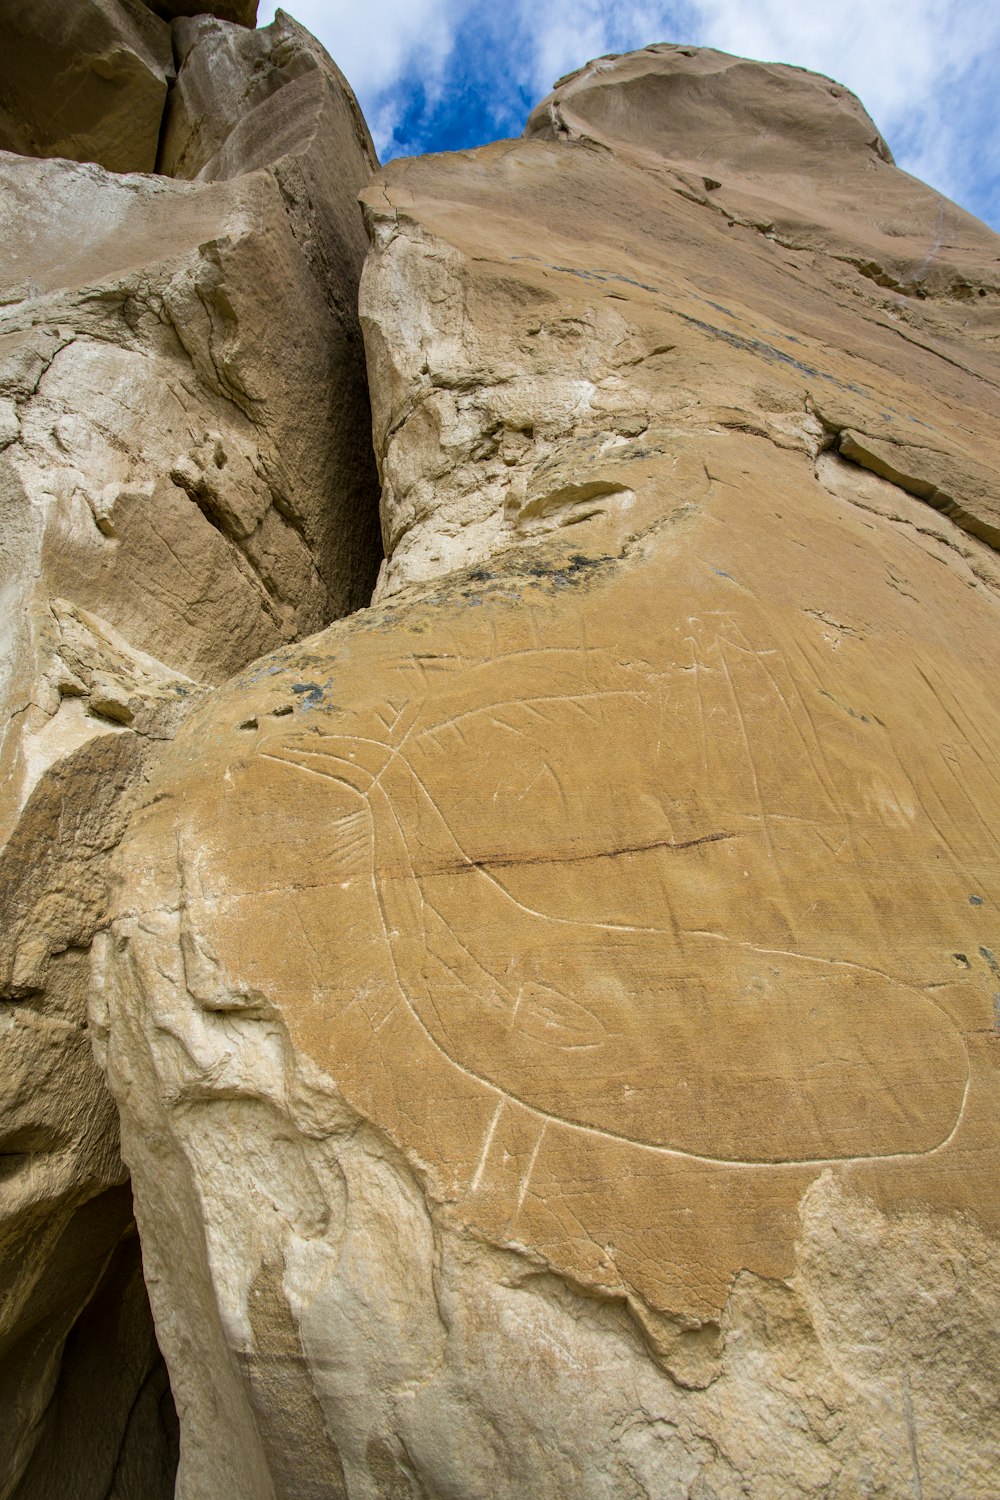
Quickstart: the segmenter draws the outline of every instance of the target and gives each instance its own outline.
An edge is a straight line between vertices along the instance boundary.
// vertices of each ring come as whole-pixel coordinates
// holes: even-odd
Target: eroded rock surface
[[[151,149],[123,159],[87,143],[71,153],[53,137],[10,142],[29,154],[0,153],[0,483],[3,622],[0,771],[0,1287],[0,1410],[0,1496],[50,1496],[72,1481],[74,1499],[152,1500],[171,1491],[174,1437],[160,1421],[148,1307],[141,1328],[138,1253],[114,1106],[93,1060],[86,1025],[89,942],[107,916],[107,866],[149,762],[200,696],[262,653],[312,632],[367,599],[378,563],[374,460],[356,298],[365,237],[356,197],[375,161],[352,94],[318,44],[286,16],[260,34],[205,16],[178,22],[180,74],[166,120],[213,131],[220,158],[194,181],[41,158],[57,150],[125,167],[153,166],[167,89],[162,83]],[[121,29],[138,17],[170,46],[170,29],[144,6],[87,3],[49,24],[47,7],[15,7],[15,19],[36,29],[49,89],[90,8]],[[191,110],[188,73],[212,47],[232,59],[226,87]],[[123,133],[139,151],[144,93],[122,73]],[[245,95],[265,76],[252,149],[241,146]],[[86,1309],[120,1304],[120,1348]],[[94,131],[119,129],[111,104],[96,102]],[[80,1457],[81,1423],[101,1426],[102,1437]]]
[[[719,1497],[993,1495],[1000,1447],[998,1416],[998,851],[1000,579],[996,556],[998,241],[984,226],[898,171],[858,103],[824,78],[679,47],[596,63],[561,85],[519,142],[391,165],[364,195],[373,242],[362,291],[388,557],[375,607],[238,674],[185,722],[123,849],[117,916],[96,957],[93,1020],[120,1108],[157,1324],[183,1415],[180,1496]]]

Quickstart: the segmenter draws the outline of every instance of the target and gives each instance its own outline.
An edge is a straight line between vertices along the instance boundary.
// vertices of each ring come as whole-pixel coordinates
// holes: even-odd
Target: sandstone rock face
[[[170,1494],[176,1436],[157,1408],[166,1386],[145,1306],[116,1112],[93,1060],[86,1025],[89,942],[107,915],[107,866],[150,758],[202,693],[266,651],[310,633],[367,599],[377,566],[376,488],[356,291],[366,239],[355,197],[375,162],[352,95],[320,48],[288,17],[261,34],[208,18],[177,25],[181,76],[166,125],[213,131],[227,161],[198,182],[109,171],[97,165],[0,153],[0,481],[3,624],[0,767],[0,1149],[4,1171],[0,1189],[0,1496],[50,1496],[72,1480],[74,1500]],[[187,74],[213,46],[232,59],[226,94],[197,96],[210,121],[192,116]],[[245,93],[265,76],[252,149],[236,145],[242,67]],[[99,13],[122,27],[135,12],[157,36],[169,29],[144,8],[103,4]],[[34,6],[29,13],[58,63],[63,32]],[[87,7],[60,8],[70,42]],[[131,82],[123,95],[141,116],[142,92]],[[103,1437],[92,1445],[85,1427],[98,1421]],[[272,53],[285,58],[288,71],[269,70]],[[113,1305],[121,1344],[107,1334]]]
[[[587,455],[586,470],[614,470],[626,455],[607,452],[608,436],[639,439],[654,420],[747,428],[792,443],[791,427],[819,422],[806,447],[828,447],[949,513],[967,530],[995,544],[1000,540],[1000,513],[989,465],[992,419],[978,410],[997,318],[998,275],[994,236],[984,226],[892,166],[875,126],[845,91],[816,75],[677,48],[653,48],[624,60],[601,60],[567,82],[533,113],[526,144],[497,143],[465,174],[445,163],[399,163],[365,197],[380,251],[370,263],[362,296],[374,390],[385,392],[375,419],[383,467],[383,523],[389,560],[383,591],[488,556],[551,512],[555,523],[582,497],[560,496],[561,467],[580,469],[580,443],[593,437],[606,451]],[[918,408],[928,380],[949,402],[945,418],[923,431]],[[472,242],[493,245],[503,272],[470,265]],[[484,310],[498,276],[508,321],[498,329]],[[558,299],[574,306],[566,320],[546,320],[542,310]],[[549,216],[527,214],[526,202],[544,193]],[[628,208],[629,193],[644,206],[640,216]],[[421,213],[411,229],[418,179]]]
[[[377,165],[368,130],[348,83],[332,61],[303,28],[282,13],[272,25],[256,34],[203,17],[175,23],[173,31],[180,69],[164,124],[160,166],[170,176],[205,182],[229,180],[265,167],[277,177],[297,245],[354,341],[357,316],[353,289],[367,246],[354,199]],[[343,533],[351,515],[344,504],[339,516],[341,554],[346,551]],[[368,555],[348,559],[363,578]],[[363,597],[363,586],[354,583],[354,596]]]
[[[3,46],[0,55],[0,149],[44,157],[62,157],[98,163],[115,172],[152,172],[155,164],[160,124],[174,68],[169,27],[140,0],[5,0],[2,8]]]
[[[674,47],[594,64],[558,87],[519,142],[391,165],[364,194],[373,246],[361,287],[388,553],[375,607],[242,671],[185,720],[123,845],[116,920],[96,945],[92,1023],[119,1107],[158,1330],[182,1414],[181,1497],[584,1497],[993,1496],[1000,1446],[998,1418],[998,855],[1000,572],[997,565],[998,241],[984,226],[898,171],[858,103],[824,78]]]
[[[296,60],[293,109],[282,106],[280,75],[260,110],[272,105],[281,157],[266,170],[256,141],[251,162],[232,152],[225,182],[193,183],[110,175],[96,168],[4,156],[4,259],[10,270],[0,331],[4,429],[0,471],[8,518],[10,708],[27,718],[9,738],[3,767],[10,792],[6,826],[47,762],[109,723],[153,733],[197,682],[217,682],[266,649],[314,630],[362,601],[373,556],[366,394],[352,297],[364,245],[352,201],[372,162],[344,83],[296,24],[285,18],[261,34],[202,20],[191,66],[232,31],[258,51],[242,58],[251,77],[273,47]],[[223,139],[226,98],[211,128]],[[299,87],[310,62],[319,89]],[[188,99],[182,66],[177,109]]]

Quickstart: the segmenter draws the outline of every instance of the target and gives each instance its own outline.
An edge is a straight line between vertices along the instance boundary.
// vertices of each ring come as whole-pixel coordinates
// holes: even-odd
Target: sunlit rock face
[[[999,1457],[997,1329],[1000,715],[994,683],[1000,644],[997,339],[1000,241],[982,225],[899,170],[858,102],[824,78],[683,48],[657,47],[573,74],[533,115],[524,140],[391,165],[363,193],[372,244],[361,287],[387,556],[373,607],[241,670],[192,713],[164,755],[121,848],[114,921],[95,947],[91,1021],[120,1111],[154,1313],[181,1414],[182,1497],[581,1497],[992,1496]]]
[[[377,489],[356,291],[367,240],[356,198],[375,162],[353,95],[320,46],[287,16],[260,33],[209,16],[167,22],[137,1],[37,5],[5,5],[0,83],[0,163],[0,590],[0,1307],[0,1496],[151,1500],[173,1492],[177,1429],[146,1299],[115,1106],[93,1058],[86,1022],[91,937],[107,920],[108,864],[156,752],[204,692],[268,650],[307,635],[367,600],[378,568]],[[139,37],[163,64],[139,69]],[[152,176],[160,142],[177,154]]]

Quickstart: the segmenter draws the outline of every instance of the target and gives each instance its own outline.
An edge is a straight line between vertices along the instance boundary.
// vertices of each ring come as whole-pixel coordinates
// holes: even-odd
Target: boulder
[[[153,172],[162,117],[174,68],[169,25],[138,0],[4,0],[4,43],[0,56],[0,149],[38,157],[62,157],[96,163],[115,172]]]
[[[120,850],[113,921],[95,945],[91,1024],[119,1109],[157,1327],[183,1418],[178,1495],[615,1499],[627,1496],[993,1496],[1000,1453],[997,1356],[1000,1127],[997,1081],[1000,723],[994,684],[1000,641],[996,235],[893,166],[862,106],[829,80],[680,47],[593,63],[537,111],[525,140],[390,165],[363,194],[372,242],[361,291],[388,552],[375,606],[240,672],[192,712],[163,756]]]
[[[258,112],[259,148],[210,182],[110,171],[93,164],[0,155],[2,302],[0,309],[0,586],[5,600],[0,767],[0,1136],[5,1171],[0,1189],[0,1494],[19,1499],[70,1491],[76,1500],[155,1500],[172,1492],[177,1436],[142,1287],[126,1171],[119,1156],[117,1113],[92,1056],[86,1025],[89,942],[106,920],[108,863],[154,755],[203,693],[264,653],[312,632],[368,599],[378,562],[376,486],[356,294],[365,237],[356,195],[375,162],[348,89],[316,43],[286,17],[260,34],[216,20],[194,22],[201,47],[235,32],[249,81],[273,48],[295,57],[294,100],[281,98],[287,77],[277,75]],[[238,125],[239,96],[223,94],[212,122],[224,137]],[[93,1310],[119,1305],[117,1345]],[[262,148],[273,112],[272,157]],[[139,6],[151,29],[163,24]]]

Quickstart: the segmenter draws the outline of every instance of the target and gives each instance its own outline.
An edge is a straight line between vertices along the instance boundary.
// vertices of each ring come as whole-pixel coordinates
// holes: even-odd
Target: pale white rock
[[[375,566],[366,398],[352,294],[364,239],[353,198],[373,162],[348,89],[316,44],[286,17],[259,35],[219,21],[196,22],[200,50],[232,43],[294,56],[318,86],[281,101],[289,77],[277,70],[258,115],[262,137],[275,110],[282,122],[279,160],[266,171],[258,149],[250,173],[213,186],[111,175],[97,167],[5,157],[2,235],[8,281],[0,324],[0,486],[4,509],[5,704],[10,720],[0,757],[5,792],[0,827],[8,828],[39,774],[38,756],[28,776],[22,747],[58,709],[64,693],[88,695],[52,643],[51,599],[66,598],[156,667],[160,680],[220,681],[260,652],[305,634],[364,600]],[[232,129],[240,102],[222,89],[215,114]],[[252,53],[236,57],[246,76],[257,77]],[[325,195],[305,191],[321,181]]]
[[[116,1111],[91,1056],[86,1027],[88,944],[106,918],[108,862],[154,756],[199,696],[263,653],[307,635],[368,600],[378,563],[376,485],[355,293],[366,239],[356,197],[375,160],[351,93],[320,47],[287,16],[257,35],[252,5],[221,6],[232,18],[174,22],[195,28],[201,49],[233,44],[230,84],[207,101],[222,142],[241,129],[243,96],[272,52],[298,59],[290,74],[278,67],[255,115],[254,158],[232,151],[216,180],[186,181],[152,174],[174,60],[168,21],[137,0],[88,0],[69,6],[13,5],[14,48],[5,47],[0,70],[16,71],[10,130],[0,110],[0,166],[0,1033],[5,1061],[0,1082],[0,1370],[0,1496],[28,1500],[73,1490],[74,1500],[165,1500],[172,1488],[177,1431],[141,1283],[129,1188],[118,1150]],[[302,72],[315,86],[293,88]]]
[[[16,406],[13,400],[6,398],[0,398],[0,449],[7,447],[18,439],[20,435],[20,423]]]

